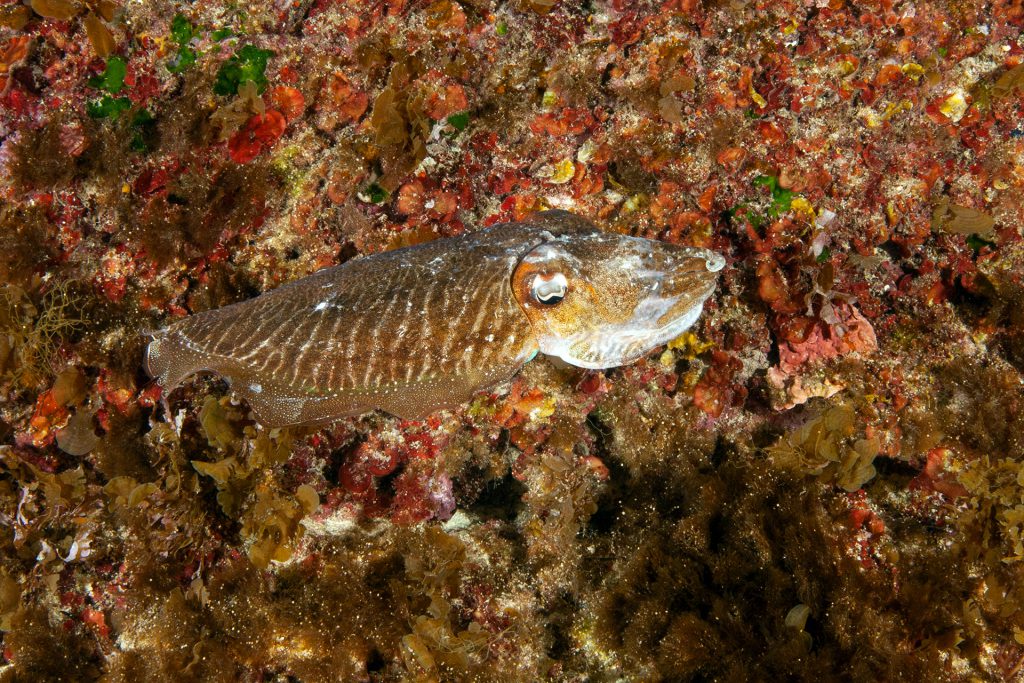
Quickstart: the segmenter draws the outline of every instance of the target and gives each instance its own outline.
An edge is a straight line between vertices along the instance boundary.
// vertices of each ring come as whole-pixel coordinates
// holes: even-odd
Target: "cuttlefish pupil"
[[[540,274],[535,277],[532,292],[535,299],[539,302],[546,305],[554,305],[560,303],[564,298],[568,290],[568,282],[565,276],[561,273],[555,273],[550,275],[544,275]]]
[[[234,391],[247,400],[259,421],[269,427],[326,422],[378,409],[406,418],[419,418],[439,409],[464,404],[477,392],[507,381],[540,351],[585,368],[607,368],[632,362],[682,333],[695,322],[714,289],[725,258],[707,250],[603,232],[590,222],[563,211],[548,211],[521,222],[497,225],[474,233],[356,259],[321,271],[246,301],[177,320],[153,335],[146,357],[147,368],[169,391],[195,372],[214,372],[228,379]]]

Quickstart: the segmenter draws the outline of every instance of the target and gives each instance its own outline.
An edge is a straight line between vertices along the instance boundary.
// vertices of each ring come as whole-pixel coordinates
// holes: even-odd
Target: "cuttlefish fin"
[[[233,390],[246,399],[261,424],[270,427],[279,427],[294,424],[316,424],[330,422],[342,417],[359,415],[377,409],[404,419],[415,420],[424,418],[441,409],[457,407],[466,403],[478,392],[496,383],[478,373],[469,373],[461,375],[447,375],[431,380],[397,386],[391,389],[371,389],[355,391],[342,391],[335,394],[302,394],[291,387],[275,385],[242,384],[232,385]]]

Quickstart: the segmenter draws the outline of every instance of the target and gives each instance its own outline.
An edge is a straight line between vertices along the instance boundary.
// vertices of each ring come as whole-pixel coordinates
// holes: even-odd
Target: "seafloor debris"
[[[2,680],[691,680],[695,679],[1024,680],[1024,7],[1018,0],[741,1],[393,0],[230,3],[123,3],[87,0],[8,0],[0,6],[0,671]],[[598,372],[533,361],[511,383],[460,408],[411,422],[375,413],[318,428],[263,429],[216,378],[191,379],[164,413],[161,391],[141,372],[145,330],[244,299],[351,258],[459,234],[549,208],[569,209],[617,232],[714,250],[728,256],[718,289],[692,332],[629,367]]]

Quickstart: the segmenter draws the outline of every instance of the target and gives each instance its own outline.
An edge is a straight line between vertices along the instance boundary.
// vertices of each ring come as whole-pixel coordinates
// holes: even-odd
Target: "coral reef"
[[[3,0],[0,24],[0,681],[355,680],[1024,680],[1024,7],[1019,0],[779,0],[413,0],[125,3],[102,0]],[[141,368],[147,332],[190,313],[229,304],[357,256],[455,235],[550,208],[569,209],[617,232],[714,249],[729,262],[695,329],[629,367],[593,373],[538,358],[501,390],[416,423],[375,412],[320,428],[264,429],[220,380],[201,376],[167,397]]]

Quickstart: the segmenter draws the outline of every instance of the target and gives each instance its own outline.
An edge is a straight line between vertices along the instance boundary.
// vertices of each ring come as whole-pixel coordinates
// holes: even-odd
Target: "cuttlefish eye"
[[[568,283],[566,277],[561,273],[555,273],[550,275],[539,274],[534,278],[531,289],[532,297],[541,304],[550,306],[557,304],[563,300],[568,290]]]

